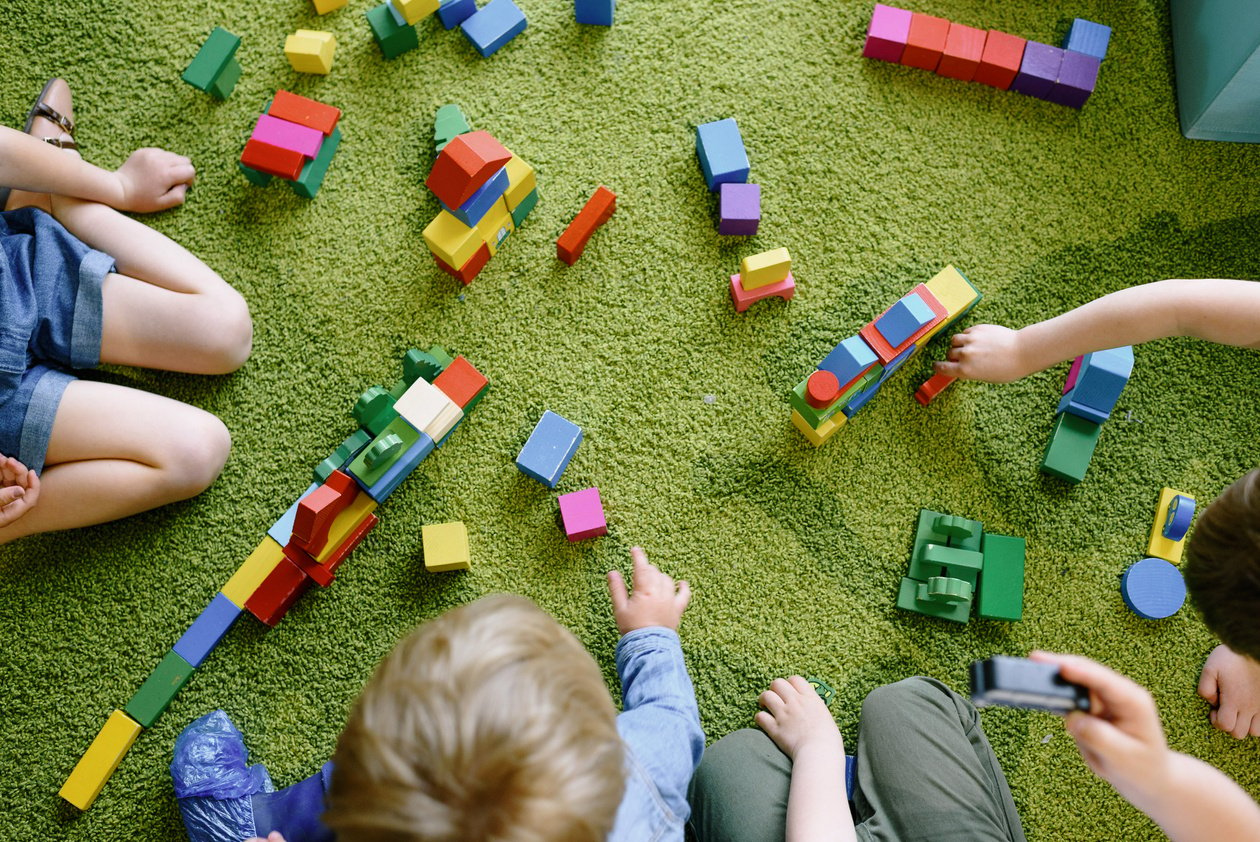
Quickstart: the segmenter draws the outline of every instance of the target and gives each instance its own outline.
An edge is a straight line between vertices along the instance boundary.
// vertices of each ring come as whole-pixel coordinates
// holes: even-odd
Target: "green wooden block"
[[[379,436],[398,415],[394,409],[395,397],[380,386],[372,386],[363,393],[356,402],[352,413],[357,422],[374,436]]]
[[[260,187],[267,187],[273,178],[270,174],[260,172],[249,167],[238,161],[238,168],[253,185]]]
[[[919,547],[912,558],[908,575],[917,580],[926,582],[931,578],[945,575],[968,582],[974,589],[983,566],[983,557],[980,552],[964,550],[931,543],[926,543]]]
[[[314,198],[319,189],[326,174],[328,168],[341,140],[341,133],[340,128],[336,127],[331,134],[327,136],[321,144],[316,157],[305,164],[298,178],[289,184],[296,194],[304,198]]]
[[[807,676],[806,680],[822,699],[825,705],[829,706],[837,694],[837,692],[832,686],[822,679],[814,676]]]
[[[125,712],[134,720],[145,728],[151,727],[168,706],[170,702],[188,680],[194,669],[186,660],[173,651],[169,651],[133,696],[125,707]]]
[[[364,464],[369,471],[375,471],[395,461],[402,453],[404,446],[402,438],[394,433],[386,433],[379,436],[363,453]]]
[[[314,470],[314,481],[318,484],[323,484],[333,472],[345,465],[363,449],[372,439],[372,435],[366,430],[360,428],[350,435],[336,448],[332,454],[317,465]]]
[[[929,599],[940,602],[970,602],[974,593],[974,587],[965,580],[941,576],[929,578],[927,582],[927,595]]]
[[[980,551],[983,526],[980,522],[929,510],[921,509],[917,524],[912,554],[913,558],[923,545],[929,543],[976,552]],[[956,536],[968,533],[971,537],[961,539]]]
[[[389,391],[389,394],[397,400],[401,398],[403,394],[407,391],[411,384],[405,379],[399,379]]]
[[[224,100],[228,98],[242,74],[241,65],[233,58],[209,88],[208,92],[220,100]]]
[[[948,602],[933,599],[929,596],[927,583],[908,578],[902,578],[896,606],[903,609],[964,624],[969,620],[971,601]]]
[[[537,187],[521,200],[515,208],[511,210],[511,214],[514,226],[519,228],[538,203],[539,197]]]
[[[977,610],[980,617],[1016,621],[1022,620],[1025,569],[1026,542],[1023,538],[991,533],[984,535],[983,552],[984,566],[981,574]]]
[[[209,92],[221,75],[235,62],[233,57],[240,45],[241,39],[222,28],[216,26],[182,75],[183,81],[202,91]],[[239,78],[240,72],[239,64],[236,64],[236,78]],[[234,86],[236,79],[230,83]]]
[[[428,354],[438,361],[443,370],[452,363],[454,362],[454,358],[442,346],[434,345],[428,349]]]
[[[402,454],[408,451],[419,439],[420,433],[402,417],[395,417],[375,440],[351,462],[348,471],[366,487],[372,487]],[[367,455],[375,445],[392,437],[397,437],[401,442],[401,446],[394,450],[389,458],[380,459],[369,467]]]
[[[1072,483],[1079,483],[1084,477],[1101,433],[1101,425],[1070,413],[1063,412],[1058,414],[1040,467],[1041,471]]]
[[[392,59],[410,50],[417,48],[419,44],[417,31],[414,26],[400,25],[394,18],[389,9],[389,3],[387,2],[369,10],[365,13],[373,34],[386,59]]]
[[[437,153],[451,140],[458,135],[472,131],[471,127],[461,109],[456,103],[440,106],[436,113],[434,127],[434,139]]]
[[[836,401],[824,408],[820,409],[811,406],[805,398],[808,377],[797,384],[789,395],[789,402],[812,427],[816,428],[831,418],[845,406],[860,392],[880,376],[873,369],[856,382],[839,396]]]
[[[406,354],[403,361],[403,380],[408,388],[418,379],[423,379],[431,383],[445,368],[451,361],[448,356],[445,361],[431,353],[412,348]]]

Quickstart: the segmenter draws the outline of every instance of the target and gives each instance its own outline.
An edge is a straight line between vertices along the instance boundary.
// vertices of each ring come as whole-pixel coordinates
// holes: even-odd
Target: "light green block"
[[[125,707],[125,712],[134,720],[145,728],[151,727],[165,710],[173,698],[185,684],[194,671],[194,667],[174,651],[168,651],[162,660],[153,670]]]

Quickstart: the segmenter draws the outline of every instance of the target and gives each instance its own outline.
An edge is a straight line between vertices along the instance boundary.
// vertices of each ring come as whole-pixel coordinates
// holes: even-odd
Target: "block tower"
[[[1134,354],[1131,345],[1082,355],[1073,362],[1066,381],[1049,442],[1040,466],[1041,471],[1074,484],[1083,480],[1101,433],[1103,424],[1109,417],[1123,389],[1131,375],[1134,362]]]
[[[260,117],[240,157],[239,168],[248,180],[257,186],[266,187],[274,176],[288,181],[294,192],[305,198],[314,198],[320,187],[341,140],[341,132],[337,126],[341,113],[339,109],[280,89]]]

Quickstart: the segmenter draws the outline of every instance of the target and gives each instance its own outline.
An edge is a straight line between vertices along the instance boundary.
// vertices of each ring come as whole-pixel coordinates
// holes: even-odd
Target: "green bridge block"
[[[942,546],[929,543],[921,546],[912,558],[908,574],[911,578],[924,582],[934,577],[946,576],[965,581],[974,588],[983,565],[983,556],[978,552]]]
[[[373,436],[365,429],[358,429],[344,440],[334,451],[331,455],[319,463],[314,469],[313,476],[316,483],[322,485],[332,473],[344,465],[370,442]]]
[[[301,197],[310,199],[314,198],[321,186],[333,157],[339,146],[342,137],[340,128],[336,127],[331,134],[327,136],[321,144],[316,157],[305,164],[298,178],[290,183],[291,190]]]
[[[221,27],[216,26],[182,75],[183,81],[200,90],[210,93],[222,75],[230,78],[217,86],[221,89],[226,87],[226,91],[214,94],[224,99],[241,75],[240,65],[234,60],[234,55],[242,40]]]
[[[185,659],[173,651],[168,651],[162,660],[132,697],[125,708],[125,712],[134,720],[145,728],[151,727],[165,710],[173,698],[184,685],[195,670]]]
[[[902,578],[897,601],[898,608],[959,623],[968,623],[971,607],[971,600],[951,602],[937,600],[928,595],[928,584],[909,578]]]
[[[379,386],[371,386],[357,400],[352,412],[353,416],[357,422],[374,436],[379,436],[398,415],[394,408],[395,398]]]
[[[1101,425],[1073,414],[1064,412],[1058,414],[1040,467],[1041,471],[1072,483],[1078,483],[1084,478],[1101,432]]]
[[[932,577],[927,582],[927,597],[933,600],[943,602],[970,602],[974,592],[974,588],[971,584],[964,580],[946,577]]]
[[[449,361],[445,362],[431,353],[411,348],[406,354],[403,361],[404,380],[408,388],[419,378],[431,383],[445,368]]]

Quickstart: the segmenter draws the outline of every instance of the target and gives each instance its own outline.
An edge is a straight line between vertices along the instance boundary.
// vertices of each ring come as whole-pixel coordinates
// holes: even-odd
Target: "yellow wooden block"
[[[797,410],[793,409],[791,413],[791,420],[800,432],[815,446],[820,446],[830,439],[847,421],[847,417],[842,412],[838,412],[833,416],[825,421],[816,429],[810,426],[808,422]]]
[[[88,810],[142,730],[141,726],[120,710],[115,709],[107,721],[75,767],[59,792],[61,797],[81,810]]]
[[[322,15],[346,6],[349,0],[313,0],[314,6],[317,13]]]
[[[430,250],[449,266],[456,268],[464,266],[480,247],[484,241],[476,230],[465,225],[449,212],[442,210],[424,230],[423,237]]]
[[[426,434],[436,443],[441,441],[454,427],[462,418],[464,413],[461,407],[453,401],[449,401],[432,421],[421,430]]]
[[[296,33],[287,37],[284,48],[286,56],[295,71],[300,72],[326,75],[331,72],[336,43],[334,33],[299,29]]]
[[[791,269],[791,258],[787,248],[779,248],[746,257],[741,261],[740,268],[741,284],[746,291],[782,281],[787,277]]]
[[[537,186],[536,174],[533,168],[521,158],[514,154],[506,166],[509,180],[509,187],[503,197],[509,211],[513,211]]]
[[[335,517],[329,529],[327,545],[316,557],[316,561],[322,564],[326,563],[336,550],[359,525],[367,515],[373,512],[378,504],[366,493],[360,490],[350,505]]]
[[[925,284],[928,289],[947,310],[947,316],[942,325],[929,333],[929,337],[943,328],[945,323],[957,318],[982,296],[954,266],[948,265]]]
[[[283,555],[283,548],[269,536],[264,536],[262,541],[247,558],[223,587],[221,592],[236,606],[243,609],[247,601],[262,582],[278,564]]]
[[[476,227],[478,237],[488,246],[491,256],[496,254],[499,246],[507,236],[516,229],[505,201],[501,196],[486,214]]]
[[[413,25],[423,18],[437,11],[441,0],[390,0],[391,4],[403,17],[408,25]]]
[[[442,572],[461,569],[470,569],[470,555],[467,531],[464,522],[452,522],[443,524],[423,525],[422,530],[422,538],[425,569],[430,572]]]
[[[1176,496],[1181,495],[1194,499],[1192,495],[1177,491],[1171,488],[1165,487],[1161,491],[1157,505],[1157,509],[1148,544],[1147,555],[1152,557],[1164,559],[1175,564],[1179,564],[1183,554],[1186,538],[1179,541],[1173,541],[1163,536],[1162,532],[1167,515],[1169,506]]]

